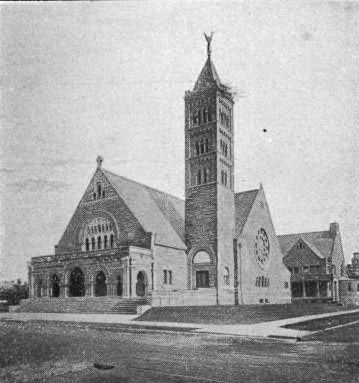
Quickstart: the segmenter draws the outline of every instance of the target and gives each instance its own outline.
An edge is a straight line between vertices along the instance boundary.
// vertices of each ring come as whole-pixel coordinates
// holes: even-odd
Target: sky
[[[104,158],[103,168],[180,197],[184,197],[184,91],[192,89],[206,58],[206,43],[202,33],[214,31],[212,58],[222,82],[231,87],[235,95],[235,191],[257,188],[263,184],[277,234],[329,230],[329,222],[339,222],[347,262],[359,246],[359,4],[352,2],[299,1],[295,2],[185,1],[122,2],[99,2],[1,3],[0,63],[2,76],[1,96],[0,165],[0,279],[26,278],[27,263],[32,256],[51,255],[96,169],[96,158],[100,153]]]

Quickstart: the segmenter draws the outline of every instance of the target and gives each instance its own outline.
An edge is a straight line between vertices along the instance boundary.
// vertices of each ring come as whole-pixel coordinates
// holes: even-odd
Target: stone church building
[[[146,186],[105,169],[102,157],[97,157],[97,168],[67,227],[55,248],[55,255],[32,258],[29,268],[30,294],[32,298],[55,298],[108,296],[123,299],[143,298],[152,306],[184,305],[287,303],[291,301],[290,282],[290,273],[282,261],[282,252],[275,231],[262,184],[255,190],[234,192],[234,134],[233,97],[229,88],[222,83],[213,64],[209,39],[207,50],[207,59],[192,90],[186,91],[184,128],[185,140],[185,201],[173,196]]]

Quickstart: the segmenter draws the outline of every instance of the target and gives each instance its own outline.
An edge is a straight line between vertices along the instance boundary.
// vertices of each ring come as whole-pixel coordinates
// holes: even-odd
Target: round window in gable
[[[263,228],[260,228],[257,233],[256,236],[254,248],[254,252],[255,256],[257,262],[260,267],[264,267],[268,262],[270,253],[270,245],[268,236],[266,232]]]

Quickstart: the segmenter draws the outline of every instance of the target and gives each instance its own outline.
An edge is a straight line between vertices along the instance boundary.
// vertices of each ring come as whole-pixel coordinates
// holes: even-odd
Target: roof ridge
[[[286,236],[303,235],[310,234],[328,233],[329,233],[329,230],[324,230],[322,231],[305,232],[297,233],[280,234],[276,235],[278,236],[276,237],[283,236],[281,237]]]
[[[157,192],[161,193],[176,199],[180,201],[184,202],[184,199],[181,199],[181,198],[174,195],[160,190],[153,187],[151,187],[140,182],[129,178],[115,173],[106,169],[102,168],[102,172],[103,171],[107,172],[117,177],[120,177],[126,180],[134,183],[141,186],[154,191]]]
[[[233,194],[237,195],[251,192],[257,192],[260,190],[258,189],[250,189],[252,190],[248,190],[240,192],[236,192]]]

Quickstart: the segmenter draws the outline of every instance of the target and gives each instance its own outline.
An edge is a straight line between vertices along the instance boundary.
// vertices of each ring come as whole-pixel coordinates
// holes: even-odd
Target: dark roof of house
[[[182,249],[186,249],[184,236],[185,230],[184,224],[185,220],[184,214],[185,210],[185,204],[184,200],[129,179],[115,174],[102,168],[101,170],[118,194],[123,200],[139,222],[145,231],[156,233],[155,243],[163,245]],[[246,222],[259,190],[252,190],[235,194],[235,206],[236,232],[241,233]]]
[[[106,170],[102,169],[105,176],[134,215],[145,231],[156,233],[155,243],[182,249],[186,248],[184,241],[184,201],[176,197],[149,187]]]
[[[318,232],[313,232],[292,234],[282,235],[278,235],[278,238],[282,252],[285,257],[299,239],[303,239],[307,244],[311,246],[312,250],[319,256],[323,257],[327,257],[331,255],[335,237],[328,231],[322,231]]]
[[[215,85],[219,86],[221,83],[220,79],[212,61],[210,57],[208,57],[202,69],[193,89],[193,91],[196,91],[205,88],[209,87],[207,86]]]
[[[243,192],[235,193],[235,215],[236,233],[240,234],[242,231],[247,220],[252,207],[255,200],[260,189],[255,189],[257,190],[252,190]]]

